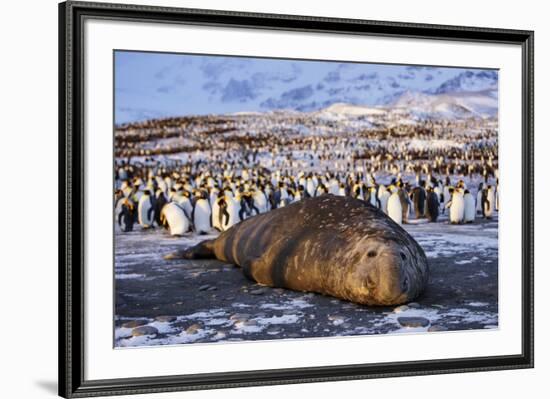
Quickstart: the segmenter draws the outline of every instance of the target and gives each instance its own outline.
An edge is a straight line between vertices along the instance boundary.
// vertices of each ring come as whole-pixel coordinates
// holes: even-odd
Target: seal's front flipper
[[[205,240],[194,246],[165,255],[164,259],[168,260],[187,259],[214,259],[215,255],[213,249],[214,240]]]
[[[254,276],[253,271],[258,268],[259,264],[260,261],[261,263],[261,257],[256,257],[247,260],[241,265],[243,272],[244,276],[251,280],[258,282]]]
[[[269,265],[266,261],[266,259],[263,255],[246,260],[242,265],[243,272],[245,276],[251,280],[263,285],[274,287],[274,284],[271,271]]]

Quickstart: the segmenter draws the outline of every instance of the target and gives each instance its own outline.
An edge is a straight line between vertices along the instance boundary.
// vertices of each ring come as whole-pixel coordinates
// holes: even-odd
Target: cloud
[[[167,94],[172,93],[175,91],[175,87],[174,86],[164,85],[166,86],[161,86],[156,89],[156,90],[158,93]]]
[[[244,102],[255,98],[256,94],[254,86],[247,80],[239,80],[231,79],[223,89],[222,94],[221,100],[224,102],[236,102],[234,101]]]
[[[325,76],[324,81],[332,83],[334,82],[338,82],[340,79],[340,73],[337,71],[331,71]]]

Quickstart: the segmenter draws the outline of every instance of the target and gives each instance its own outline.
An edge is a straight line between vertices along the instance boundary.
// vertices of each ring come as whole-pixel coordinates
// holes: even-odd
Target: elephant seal
[[[428,264],[424,251],[410,235],[381,211],[364,201],[352,198],[327,194],[322,196],[304,199],[278,209],[246,219],[222,233],[215,239],[204,241],[192,247],[166,256],[165,259],[190,259],[213,258],[240,266],[247,277],[263,285],[324,294],[365,305],[396,305],[410,301],[420,295],[428,281]]]

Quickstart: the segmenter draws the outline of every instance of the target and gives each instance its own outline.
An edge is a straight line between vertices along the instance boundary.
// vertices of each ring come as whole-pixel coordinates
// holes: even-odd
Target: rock
[[[296,333],[291,333],[287,334],[287,337],[290,338],[301,338],[302,336],[300,334]]]
[[[237,321],[243,321],[248,320],[248,319],[250,316],[250,314],[242,313],[235,313],[229,317],[230,320]]]
[[[160,315],[162,316],[156,316],[155,320],[159,322],[167,322],[165,323],[173,322],[177,320],[177,317],[175,316]]]
[[[134,320],[126,322],[122,324],[122,327],[127,328],[133,328],[145,325],[149,322],[148,321],[144,319],[139,319],[141,320]]]
[[[273,335],[280,334],[282,331],[282,329],[277,327],[269,327],[266,332],[267,332],[267,334]]]
[[[187,328],[186,331],[187,334],[196,334],[202,327],[202,326],[196,323]]]
[[[428,328],[428,332],[433,332],[448,331],[448,328],[444,326],[438,325],[433,325]]]
[[[419,308],[422,306],[419,303],[415,302],[411,302],[406,305],[410,308],[417,309],[415,308]]]
[[[347,329],[351,328],[352,327],[351,323],[345,322],[342,325],[341,323],[341,327]]]
[[[395,313],[400,313],[405,311],[409,309],[409,306],[405,305],[402,305],[397,307],[394,310]]]
[[[132,336],[154,335],[158,334],[158,330],[154,327],[150,326],[143,325],[145,326],[140,326],[133,329],[132,332]]]
[[[399,324],[405,327],[426,327],[430,324],[429,320],[423,317],[398,317],[397,320]]]
[[[211,286],[207,288],[207,291],[212,291],[217,290],[217,287],[215,286]]]
[[[199,287],[199,291],[204,291],[210,288],[210,285],[206,284],[207,285],[203,285]]]
[[[339,315],[329,315],[328,318],[332,323],[334,325],[340,325],[344,323],[345,319],[343,316]]]
[[[266,291],[266,289],[264,288],[259,288],[257,289],[251,290],[250,289],[249,294],[254,295],[263,295]]]

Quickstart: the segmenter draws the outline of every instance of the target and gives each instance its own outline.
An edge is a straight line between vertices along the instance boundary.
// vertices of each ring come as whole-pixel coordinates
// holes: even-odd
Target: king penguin
[[[160,217],[161,225],[168,228],[171,236],[181,236],[188,232],[190,227],[190,222],[185,213],[181,207],[175,203],[171,202],[164,205],[161,211]]]
[[[388,199],[387,204],[387,212],[388,216],[392,219],[398,224],[402,225],[402,209],[401,200],[397,188],[393,186],[390,186],[390,190],[392,192]]]
[[[429,187],[427,192],[426,207],[426,213],[428,218],[430,222],[437,222],[439,214],[440,201],[440,197],[435,191],[432,187]]]
[[[192,214],[192,219],[196,233],[199,234],[206,234],[210,232],[211,228],[211,208],[208,201],[205,197],[204,193],[198,190],[197,194],[197,198],[193,207]]]
[[[378,194],[377,194],[380,206],[380,209],[386,214],[388,214],[388,208],[387,206],[389,198],[391,194],[388,191],[384,185],[380,185],[378,189]]]
[[[451,201],[449,206],[450,208],[450,222],[453,224],[458,224],[463,222],[464,218],[464,200],[463,195],[460,189],[454,189],[452,193]]]
[[[139,200],[138,207],[138,221],[141,226],[146,229],[153,227],[154,217],[154,202],[153,198],[150,193],[149,190],[145,190]]]
[[[470,192],[469,190],[465,190],[464,193],[464,222],[467,223],[472,223],[475,219],[476,211],[476,207],[475,200],[473,196]]]

